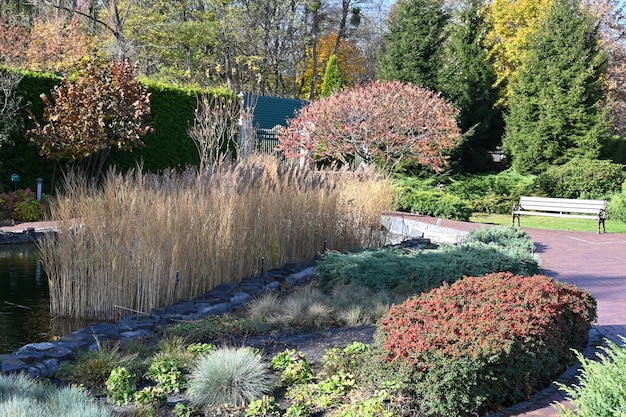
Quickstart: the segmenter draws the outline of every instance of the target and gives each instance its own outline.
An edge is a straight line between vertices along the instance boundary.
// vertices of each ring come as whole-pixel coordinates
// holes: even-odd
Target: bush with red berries
[[[531,395],[546,386],[566,368],[573,358],[572,348],[583,349],[586,345],[590,328],[596,317],[596,303],[590,293],[541,275],[526,277],[505,273],[496,273],[481,277],[466,278],[451,285],[447,285],[392,307],[379,324],[377,338],[383,362],[390,378],[399,382],[410,403],[412,414],[428,416],[466,416],[483,415],[527,399]]]

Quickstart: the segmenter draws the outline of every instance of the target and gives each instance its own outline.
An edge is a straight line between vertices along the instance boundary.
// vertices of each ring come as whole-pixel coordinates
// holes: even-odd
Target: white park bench
[[[600,226],[605,231],[606,200],[592,200],[576,199],[554,198],[535,197],[521,196],[519,203],[513,204],[512,213],[512,225],[515,226],[515,220],[517,217],[518,226],[520,226],[520,215],[527,215],[544,216],[553,217],[582,218],[596,219],[598,223],[598,233],[600,233]]]

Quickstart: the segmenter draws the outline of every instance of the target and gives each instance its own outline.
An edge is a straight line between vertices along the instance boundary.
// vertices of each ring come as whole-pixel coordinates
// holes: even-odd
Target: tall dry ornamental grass
[[[84,180],[74,177],[67,181],[65,193],[54,206],[52,217],[60,222],[61,228],[57,238],[44,240],[41,244],[43,263],[49,278],[52,315],[112,319],[134,310],[144,312],[168,303],[202,295],[220,284],[259,274],[261,256],[269,269],[289,261],[310,259],[323,250],[325,240],[327,249],[343,250],[352,247],[381,244],[380,213],[391,208],[393,199],[390,184],[377,176],[344,172],[322,172],[282,163],[268,156],[256,156],[240,163],[204,175],[193,169],[180,173],[170,171],[160,175],[132,171],[124,175],[110,171],[101,187],[92,187]],[[176,270],[181,278],[176,288]]]

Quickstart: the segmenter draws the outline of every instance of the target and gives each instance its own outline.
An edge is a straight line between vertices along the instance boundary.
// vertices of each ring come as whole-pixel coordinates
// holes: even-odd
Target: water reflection
[[[49,308],[49,298],[47,277],[42,267],[36,246],[32,244],[21,244],[17,245],[0,245],[0,354],[10,353],[27,343],[53,340],[59,336],[69,333],[77,328],[81,327],[86,323],[75,323],[59,320],[51,320]]]

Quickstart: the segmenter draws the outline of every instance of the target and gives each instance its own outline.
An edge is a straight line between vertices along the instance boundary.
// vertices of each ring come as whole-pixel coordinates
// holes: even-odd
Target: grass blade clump
[[[270,393],[273,387],[271,375],[267,366],[258,355],[245,348],[220,348],[200,358],[189,377],[188,390],[187,390],[191,403],[195,406],[205,409],[226,404],[243,405],[254,399]]]
[[[262,256],[268,269],[290,261],[311,259],[325,248],[344,250],[354,247],[376,246],[381,245],[380,214],[392,207],[393,193],[388,181],[376,176],[346,172],[325,172],[283,163],[273,157],[252,157],[235,165],[221,167],[214,172],[200,172],[192,169],[183,172],[169,171],[159,175],[133,170],[124,175],[110,171],[100,186],[77,176],[68,176],[63,195],[58,197],[52,211],[52,218],[62,224],[59,235],[41,242],[42,261],[49,279],[52,315],[113,319],[133,310],[149,313],[152,308],[203,295],[218,285],[258,275]]]
[[[21,375],[0,375],[0,417],[41,417],[54,416],[77,417],[110,417],[111,413],[107,410],[90,401],[84,393],[71,388],[65,388],[59,389],[52,385],[36,381]]]
[[[99,349],[94,351],[87,351],[79,353],[74,361],[66,364],[62,365],[56,375],[58,378],[70,380],[76,384],[81,385],[90,390],[95,394],[100,394],[105,392],[106,388],[106,382],[109,377],[112,370],[119,366],[127,366],[132,368],[138,366],[139,362],[136,354],[125,354],[121,352],[119,343],[111,345],[105,344],[99,345]]]

